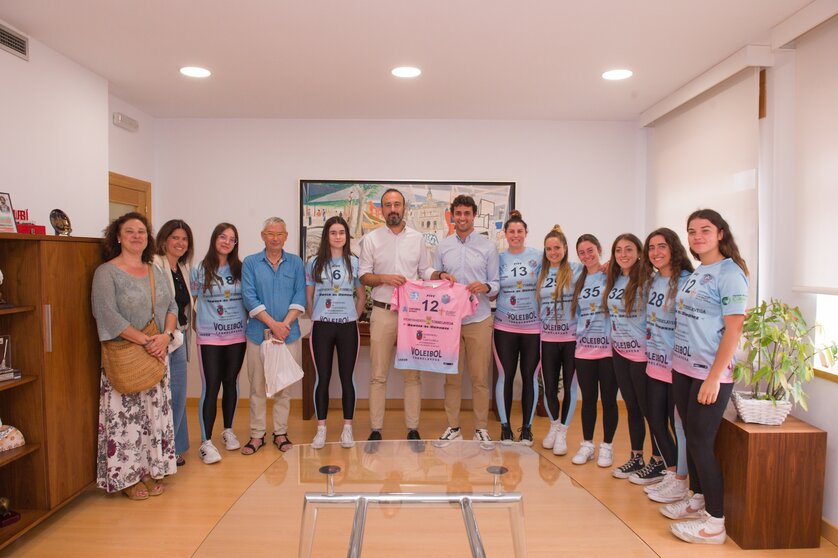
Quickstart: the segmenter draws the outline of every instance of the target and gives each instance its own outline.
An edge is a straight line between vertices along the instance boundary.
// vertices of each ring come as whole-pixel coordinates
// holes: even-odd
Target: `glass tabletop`
[[[487,468],[500,466],[507,470],[499,479],[502,493],[522,493],[528,556],[604,556],[618,548],[622,557],[652,557],[657,555],[617,517],[553,463],[526,446],[494,444],[488,451],[475,441],[456,441],[440,449],[429,442],[386,441],[369,443],[361,442],[347,449],[334,442],[317,451],[304,444],[277,458],[226,512],[194,555],[200,557],[223,556],[297,556],[306,494],[327,494],[327,477],[319,471],[327,465],[341,468],[332,478],[336,494],[492,494],[494,478]],[[437,556],[472,556],[460,505],[413,506],[405,502],[372,504],[367,511],[361,556],[427,557],[430,551]],[[312,556],[346,556],[349,546],[355,509],[345,506],[320,506],[311,543]],[[514,556],[509,509],[475,504],[474,515],[487,556]]]

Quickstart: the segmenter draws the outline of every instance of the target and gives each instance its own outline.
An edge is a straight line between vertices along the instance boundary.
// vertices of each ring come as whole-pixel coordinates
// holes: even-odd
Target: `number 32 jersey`
[[[447,281],[409,281],[394,290],[391,305],[393,311],[398,311],[398,325],[397,348],[394,367],[398,369],[419,370],[454,374],[458,372],[459,345],[462,319],[474,313],[478,303],[477,299],[462,284],[456,283],[452,285]]]

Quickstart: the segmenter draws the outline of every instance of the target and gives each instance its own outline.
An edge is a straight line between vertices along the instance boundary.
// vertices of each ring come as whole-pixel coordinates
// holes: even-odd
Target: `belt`
[[[391,310],[391,306],[389,303],[385,303],[375,300],[373,302],[373,306],[387,310]]]

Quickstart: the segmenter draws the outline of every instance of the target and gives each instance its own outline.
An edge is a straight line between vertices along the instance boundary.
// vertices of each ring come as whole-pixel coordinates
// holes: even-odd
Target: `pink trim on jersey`
[[[517,326],[514,324],[502,323],[494,322],[493,327],[494,329],[511,333],[536,334],[540,334],[541,325],[540,322],[526,326]]]
[[[585,360],[595,360],[603,358],[608,358],[613,356],[612,350],[610,346],[606,347],[589,347],[580,345],[577,339],[577,343],[575,353],[575,358],[579,358]]]
[[[244,343],[247,339],[243,329],[242,334],[234,337],[228,335],[220,336],[222,335],[210,334],[201,336],[196,334],[196,344],[199,345],[224,346],[240,343]]]
[[[689,372],[685,372],[674,366],[673,369],[677,372],[689,377],[701,380],[706,380],[709,375],[709,371],[701,371],[697,370]],[[732,367],[728,366],[719,379],[720,383],[733,383],[732,374]],[[677,364],[683,364],[679,360]]]
[[[619,355],[627,360],[640,363],[647,362],[647,358],[645,352],[645,347],[642,348],[642,353],[637,353],[635,348],[630,352],[626,352],[619,349],[613,346],[614,342],[612,338],[612,347],[613,351]]]
[[[647,362],[646,373],[648,377],[670,384],[672,383],[672,370],[669,368],[663,367],[651,362]]]

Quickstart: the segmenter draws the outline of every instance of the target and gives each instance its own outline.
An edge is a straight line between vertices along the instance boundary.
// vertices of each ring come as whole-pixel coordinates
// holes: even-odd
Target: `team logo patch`
[[[710,282],[713,278],[714,277],[710,274],[704,274],[700,280],[700,285],[705,285]]]
[[[684,307],[684,302],[683,300],[679,300],[678,303],[678,310],[683,311]]]
[[[419,294],[418,292],[413,291],[409,293],[409,296],[410,300],[415,301],[417,301],[418,300],[420,295]]]
[[[528,262],[530,267],[531,271],[533,271],[537,268],[538,262],[535,261],[535,260],[531,260]]]
[[[330,309],[332,305],[332,300],[329,298],[327,298],[325,302],[325,305],[326,309]]]
[[[422,330],[417,330],[416,335],[416,339],[418,340],[422,340],[423,336],[423,334]]]
[[[586,319],[585,324],[585,328],[587,328],[589,327],[591,322],[590,319]]]
[[[549,317],[551,316],[551,309],[552,308],[548,307],[546,309],[546,316]]]
[[[596,303],[590,303],[589,307],[589,311],[593,313],[596,312]]]
[[[646,339],[649,340],[651,339],[652,335],[651,329],[650,328],[646,328]]]
[[[219,304],[216,308],[216,311],[219,316],[223,316],[224,312],[224,308],[223,306]]]
[[[441,302],[442,304],[446,304],[450,302],[450,296],[446,294],[443,294],[441,297]]]
[[[514,306],[517,304],[517,300],[515,296],[514,295],[510,297],[510,303],[513,307]]]
[[[650,320],[652,323],[656,323],[656,318],[657,320],[656,313],[654,312],[652,312],[650,316]]]
[[[403,312],[401,313],[408,313],[408,308],[405,304],[405,306],[403,306],[401,311]]]
[[[226,290],[224,293],[224,299],[226,300],[230,300],[231,298],[231,292],[230,290]]]
[[[518,281],[516,285],[517,289],[519,289],[519,290],[523,288],[523,283],[522,281]]]
[[[617,314],[619,313],[619,308],[615,305],[613,305],[612,308],[612,314],[616,315]]]
[[[426,316],[425,321],[426,325],[431,325],[432,321],[432,317],[430,316]]]

